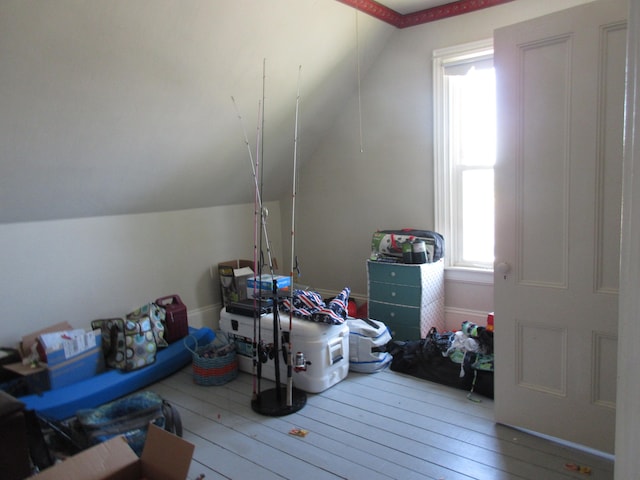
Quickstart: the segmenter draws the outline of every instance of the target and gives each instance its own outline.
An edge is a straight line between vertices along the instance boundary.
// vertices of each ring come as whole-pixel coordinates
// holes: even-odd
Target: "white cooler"
[[[306,370],[292,371],[293,383],[296,388],[311,393],[317,393],[323,391],[344,379],[349,372],[349,328],[347,324],[333,325],[305,320],[294,317],[292,324],[292,357],[295,363],[296,353],[301,352],[306,360]],[[220,330],[227,334],[236,344],[239,370],[252,373],[254,344],[254,318],[228,312],[223,307],[220,317]],[[261,316],[261,340],[267,344],[273,344],[273,314]],[[270,359],[262,365],[262,378],[275,380],[274,360]],[[278,352],[280,364],[280,382],[285,385],[287,381],[286,363],[279,347]],[[281,329],[285,332],[289,332],[289,313],[279,312]]]

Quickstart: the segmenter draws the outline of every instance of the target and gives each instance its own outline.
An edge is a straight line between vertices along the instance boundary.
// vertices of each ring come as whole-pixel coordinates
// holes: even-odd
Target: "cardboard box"
[[[43,334],[67,330],[72,330],[71,325],[67,322],[61,322],[40,330],[24,335],[21,340],[19,347],[20,352],[23,358],[26,358],[32,354],[32,349],[37,346],[38,337]]]
[[[166,431],[154,424],[150,424],[142,454],[140,459],[130,447],[123,436],[115,437],[81,452],[31,477],[37,480],[67,480],[71,479],[86,480],[104,480],[108,479],[123,480],[183,480],[187,478],[194,450],[194,445],[173,434]]]
[[[256,284],[257,294],[260,295],[267,295],[273,292],[273,282],[276,282],[277,291],[288,291],[291,284],[291,277],[289,276],[265,274],[262,274],[254,280],[253,276],[247,279],[247,298],[253,298],[254,294],[254,283]]]
[[[253,277],[253,260],[238,260],[227,261],[218,263],[218,269],[223,306],[227,306],[232,302],[237,302],[246,299],[246,285],[248,277]]]
[[[86,331],[83,329],[74,329],[43,333],[37,337],[37,350],[41,360],[47,363],[51,363],[58,362],[62,359],[67,359],[88,351],[96,347],[96,333],[101,331]]]
[[[4,365],[6,369],[26,377],[31,390],[38,393],[44,390],[63,387],[94,376],[104,371],[104,356],[102,348],[102,339],[100,330],[85,332],[81,336],[78,331],[72,335],[74,339],[68,340],[61,338],[74,330],[66,321],[23,336],[20,346],[20,353],[24,359],[29,358],[36,349],[41,357],[41,363],[35,367],[22,362]]]

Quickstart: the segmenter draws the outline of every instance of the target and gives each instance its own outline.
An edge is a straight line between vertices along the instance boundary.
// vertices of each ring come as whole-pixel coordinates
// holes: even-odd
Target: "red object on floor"
[[[356,301],[350,298],[348,301],[347,310],[348,316],[352,317],[356,317],[357,315],[357,307]]]
[[[356,315],[354,315],[355,318],[364,319],[364,318],[368,318],[368,304],[369,303],[365,302],[357,308]]]

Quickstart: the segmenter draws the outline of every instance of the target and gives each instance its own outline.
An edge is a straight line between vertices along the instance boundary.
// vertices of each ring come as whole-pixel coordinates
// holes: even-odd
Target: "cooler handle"
[[[343,346],[342,342],[343,338],[342,336],[334,339],[328,342],[327,346],[329,355],[330,366],[340,361],[344,358]]]

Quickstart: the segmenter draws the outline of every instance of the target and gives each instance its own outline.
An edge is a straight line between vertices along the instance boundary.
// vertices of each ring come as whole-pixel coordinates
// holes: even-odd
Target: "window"
[[[433,59],[434,85],[434,142],[436,209],[436,229],[445,236],[447,251],[447,266],[492,270],[494,258],[494,169],[496,153],[496,119],[495,78],[492,40],[434,51]]]

